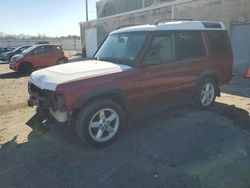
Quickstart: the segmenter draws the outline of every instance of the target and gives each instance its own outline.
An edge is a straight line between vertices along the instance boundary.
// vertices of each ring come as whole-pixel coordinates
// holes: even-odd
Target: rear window
[[[226,33],[221,31],[210,31],[208,32],[207,33],[209,42],[211,51],[214,53],[212,54],[222,54],[227,52],[227,42]]]

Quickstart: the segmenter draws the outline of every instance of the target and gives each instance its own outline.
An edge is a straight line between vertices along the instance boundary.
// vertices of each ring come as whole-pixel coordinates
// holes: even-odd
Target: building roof
[[[221,22],[217,22],[199,21],[169,21],[171,22],[166,22],[160,23],[162,22],[156,22],[156,24],[147,25],[143,25],[127,27],[115,30],[116,31],[111,32],[111,34],[121,33],[126,32],[147,31],[151,31],[178,30],[226,30],[226,29],[225,25]]]

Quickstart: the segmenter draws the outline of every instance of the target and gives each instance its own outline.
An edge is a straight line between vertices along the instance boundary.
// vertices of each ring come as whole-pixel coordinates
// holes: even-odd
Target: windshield
[[[108,36],[108,37],[100,48],[97,52],[94,57],[97,59],[104,60],[108,60],[112,61],[112,59],[114,63],[119,63],[123,64],[132,65],[132,63],[135,59],[139,52],[146,37],[147,32],[132,32],[128,33],[123,33],[115,34]]]
[[[28,48],[25,50],[21,52],[24,54],[28,54],[29,53],[37,47],[35,46],[33,46]]]
[[[28,48],[30,47],[27,46],[21,46],[16,48],[12,51],[15,52],[21,52],[27,49]]]

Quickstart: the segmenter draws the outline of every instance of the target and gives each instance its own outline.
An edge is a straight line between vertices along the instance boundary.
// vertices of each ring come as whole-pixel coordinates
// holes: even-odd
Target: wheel
[[[216,96],[217,87],[218,87],[214,80],[209,78],[204,78],[200,83],[197,88],[195,93],[194,100],[195,104],[199,107],[203,109],[210,108],[208,107],[212,106],[215,100]]]
[[[122,129],[124,122],[124,114],[122,108],[115,102],[111,100],[107,99],[98,99],[88,104],[79,112],[77,116],[75,125],[76,133],[80,140],[88,145],[95,147],[100,147],[105,146],[111,143],[118,135]]]
[[[58,60],[57,63],[58,65],[66,63],[68,61],[64,58],[62,58]]]
[[[31,63],[22,63],[19,68],[19,71],[23,73],[31,73],[33,69],[33,67]]]

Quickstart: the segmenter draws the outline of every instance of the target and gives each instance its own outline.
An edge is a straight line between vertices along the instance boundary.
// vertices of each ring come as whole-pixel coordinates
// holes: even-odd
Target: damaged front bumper
[[[44,90],[41,89],[31,83],[29,83],[29,89],[30,97],[28,101],[28,106],[31,107],[37,106],[37,112],[40,117],[42,117],[42,119],[47,120],[53,121],[54,120],[58,122],[63,123],[71,120],[71,115],[72,113],[63,109],[63,98],[60,96],[56,96],[54,91]]]

